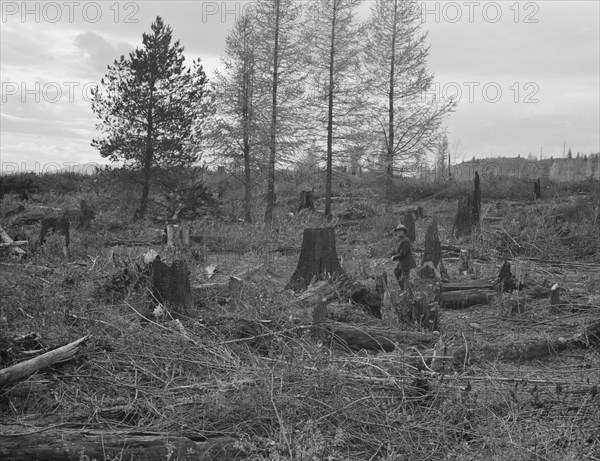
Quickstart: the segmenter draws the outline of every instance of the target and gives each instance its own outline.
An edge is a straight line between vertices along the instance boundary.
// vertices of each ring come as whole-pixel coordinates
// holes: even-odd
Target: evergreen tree
[[[101,121],[96,127],[103,135],[93,140],[91,145],[99,150],[101,156],[115,162],[122,161],[132,166],[141,167],[142,177],[142,194],[139,208],[136,213],[136,217],[143,217],[147,210],[151,176],[155,166],[179,166],[192,164],[200,158],[197,147],[202,138],[205,115],[210,112],[210,98],[207,93],[207,79],[199,60],[193,62],[191,69],[184,66],[184,50],[179,41],[172,42],[172,29],[158,16],[151,26],[151,33],[143,33],[141,47],[115,61],[93,94],[92,109]]]

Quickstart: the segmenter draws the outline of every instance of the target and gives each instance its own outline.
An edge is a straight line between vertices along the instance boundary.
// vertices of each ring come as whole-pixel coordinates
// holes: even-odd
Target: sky
[[[510,1],[427,1],[421,3],[423,29],[428,31],[429,69],[435,76],[432,93],[439,97],[460,96],[460,103],[446,123],[453,161],[500,156],[562,157],[564,148],[588,154],[600,152],[600,4],[597,0],[581,1]],[[209,77],[219,67],[227,33],[248,3],[243,1],[197,1],[77,1],[37,2],[1,1],[0,50],[1,107],[0,114],[0,164],[3,173],[30,171],[40,172],[70,170],[89,163],[107,163],[89,143],[97,134],[95,127],[97,121],[90,106],[90,90],[105,74],[107,65],[141,45],[142,33],[148,32],[157,15],[173,28],[174,38],[181,41],[188,59],[200,58]],[[358,12],[365,20],[372,0],[366,0]]]

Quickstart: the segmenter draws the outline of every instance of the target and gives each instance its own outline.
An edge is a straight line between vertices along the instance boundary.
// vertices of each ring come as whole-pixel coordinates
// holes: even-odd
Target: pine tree
[[[103,135],[93,140],[91,145],[99,150],[100,154],[114,162],[124,161],[131,166],[141,167],[142,196],[136,216],[143,217],[147,210],[151,176],[155,166],[175,166],[190,165],[199,159],[197,147],[202,138],[205,115],[210,112],[210,98],[207,93],[207,79],[199,60],[193,62],[191,69],[184,66],[184,50],[179,41],[172,42],[172,29],[158,16],[151,26],[151,33],[144,33],[142,37],[142,47],[135,50],[114,63],[93,93],[92,109],[101,121],[96,127]]]

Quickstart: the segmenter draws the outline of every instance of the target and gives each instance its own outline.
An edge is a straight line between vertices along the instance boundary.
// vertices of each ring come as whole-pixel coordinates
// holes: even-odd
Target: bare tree
[[[426,69],[428,53],[426,42],[427,35],[421,32],[421,21],[419,5],[416,0],[375,0],[367,26],[365,64],[365,79],[371,99],[369,117],[370,129],[381,148],[381,157],[385,171],[385,186],[387,198],[391,199],[394,172],[399,162],[420,161],[420,156],[435,147],[438,137],[438,131],[445,117],[454,108],[454,101],[443,101],[428,97],[427,92],[431,86],[434,77]]]
[[[333,171],[334,137],[339,137],[348,132],[352,115],[358,106],[355,96],[357,92],[356,77],[359,72],[360,31],[355,19],[356,10],[362,0],[313,0],[309,6],[309,13],[305,19],[305,35],[309,48],[307,57],[313,91],[310,99],[311,107],[316,110],[314,115],[321,126],[325,125],[327,129],[313,134],[313,139],[318,140],[326,137],[326,150],[325,213],[327,218],[331,218],[332,172]],[[338,146],[338,152],[342,149]]]

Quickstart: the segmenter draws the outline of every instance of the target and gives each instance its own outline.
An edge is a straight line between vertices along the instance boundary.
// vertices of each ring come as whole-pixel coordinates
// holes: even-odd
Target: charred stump
[[[425,248],[422,263],[419,272],[419,276],[422,278],[432,278],[441,279],[442,277],[447,278],[447,272],[443,265],[441,245],[437,224],[437,223],[434,219],[427,229],[425,240]]]
[[[407,230],[407,236],[411,243],[414,243],[416,238],[415,222],[414,215],[412,211],[409,211],[404,214],[403,220],[403,224],[406,226]]]
[[[498,278],[498,284],[500,292],[504,293],[508,293],[514,291],[517,287],[515,278],[512,273],[511,268],[510,262],[505,261],[502,266],[499,273]]]
[[[313,192],[311,191],[301,191],[300,196],[300,201],[298,209],[298,211],[300,211],[304,209],[307,209],[311,211],[315,211]]]
[[[302,247],[297,267],[286,287],[298,291],[306,290],[313,278],[320,279],[326,274],[332,275],[344,273],[336,252],[335,233],[334,228],[328,227],[326,228],[308,228],[304,230]]]
[[[457,213],[455,216],[453,226],[453,232],[456,237],[470,235],[474,227],[473,214],[474,205],[471,195],[465,195],[459,200]]]
[[[157,257],[151,264],[151,273],[152,293],[156,300],[172,312],[184,314],[192,308],[193,303],[189,278],[190,272],[186,262],[182,260],[176,260],[170,267]]]
[[[408,323],[413,323],[429,331],[434,331],[438,330],[440,317],[438,305],[435,301],[430,303],[426,294],[418,294],[408,300],[408,305],[402,319]]]

